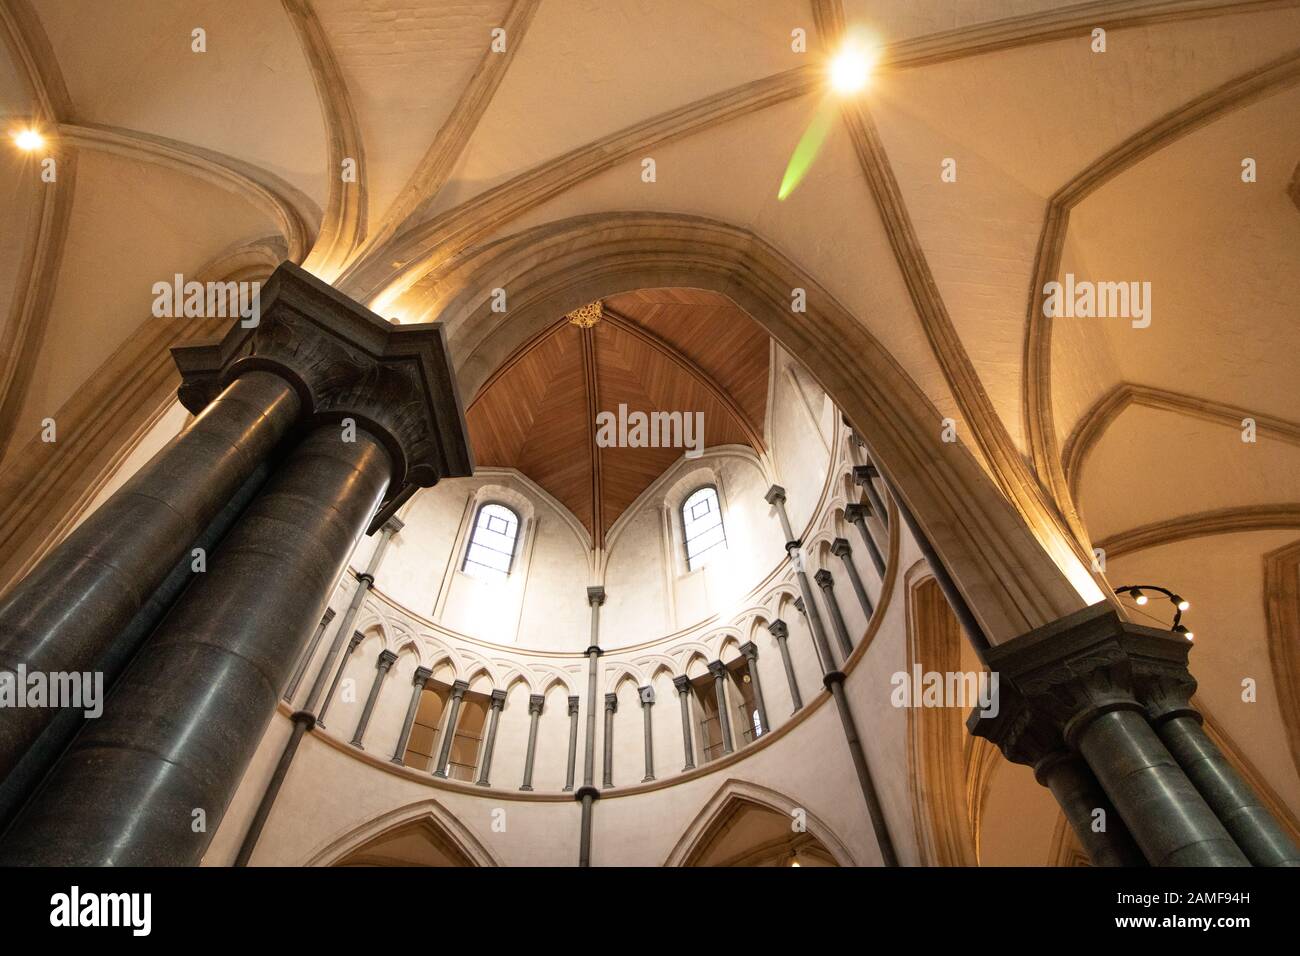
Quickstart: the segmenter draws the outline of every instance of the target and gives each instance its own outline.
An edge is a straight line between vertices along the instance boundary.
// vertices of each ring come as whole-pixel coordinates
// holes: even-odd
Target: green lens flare
[[[818,110],[796,147],[783,177],[778,193],[778,200],[783,200],[791,194],[808,172],[821,148],[832,126],[834,115],[834,103],[824,102]]]

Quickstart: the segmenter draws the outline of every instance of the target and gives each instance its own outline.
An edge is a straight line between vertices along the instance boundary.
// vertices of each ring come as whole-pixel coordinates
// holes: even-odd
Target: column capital
[[[855,485],[860,486],[864,486],[873,479],[879,476],[879,472],[873,464],[866,464],[854,467],[852,472]]]
[[[336,615],[333,609],[327,607],[322,617],[321,625],[324,626],[328,625]]]
[[[412,681],[413,685],[423,686],[432,675],[432,670],[426,667],[420,666],[414,672]]]
[[[461,680],[457,680],[452,684],[451,695],[453,699],[461,699],[468,690],[468,682]]]
[[[1124,633],[1135,626],[1121,620],[1113,607],[1105,602],[1083,609],[986,651],[988,667],[1001,674],[1003,685],[1010,683],[1026,700],[1030,708],[1051,720],[1072,747],[1081,731],[1095,718],[1114,710],[1142,710],[1135,696],[1133,662],[1125,646]]]
[[[588,602],[590,606],[597,607],[602,605],[605,602],[606,594],[604,586],[591,586],[586,589]]]
[[[643,708],[654,704],[655,700],[654,688],[650,685],[638,688],[639,701]]]
[[[1174,717],[1189,716],[1201,723],[1203,719],[1190,702],[1198,683],[1187,668],[1192,643],[1180,635],[1139,625],[1128,624],[1121,638],[1121,643],[1131,662],[1136,692],[1152,723],[1158,725]]]
[[[283,262],[261,286],[254,325],[237,320],[220,340],[173,348],[171,353],[182,378],[177,397],[185,408],[198,415],[229,383],[248,370],[261,369],[280,376],[293,387],[301,400],[301,420],[319,423],[352,419],[385,446],[392,463],[392,479],[369,530],[376,531],[417,487],[430,487],[442,478],[467,476],[473,473],[473,457],[442,323],[395,326],[291,262]]]
[[[673,678],[672,681],[677,691],[683,695],[689,692],[691,685],[690,678],[684,674]]]
[[[838,537],[833,540],[830,549],[831,553],[838,557],[843,557],[851,554],[852,549],[848,540],[842,537]]]
[[[507,698],[507,694],[505,690],[497,689],[493,689],[490,695],[490,709],[501,711]]]
[[[1040,772],[1056,760],[1070,753],[1058,728],[1052,721],[1033,711],[1021,694],[1008,684],[1000,682],[997,698],[997,714],[986,715],[977,709],[971,711],[966,721],[967,728],[973,736],[981,737],[992,742],[1009,761],[1030,767],[1041,784],[1046,785]]]
[[[543,712],[544,699],[543,695],[534,694],[529,696],[529,715],[539,715]]]
[[[568,715],[573,716],[579,714],[580,701],[580,697],[576,696],[568,696]]]
[[[349,652],[355,649],[364,639],[364,635],[360,630],[352,632],[353,634],[349,640]]]
[[[390,650],[384,649],[379,655],[377,661],[377,667],[381,669],[388,669],[397,659],[397,654]]]
[[[797,597],[793,602],[794,605],[799,612],[806,615],[806,609],[802,597]]]
[[[781,485],[774,484],[765,492],[764,497],[767,502],[772,505],[779,503],[784,503],[786,500],[786,491]]]
[[[782,619],[775,619],[767,624],[767,630],[779,641],[788,638],[788,625]]]
[[[718,660],[707,665],[710,674],[716,679],[720,679],[725,677],[727,673],[727,669],[725,664]]]
[[[815,583],[820,587],[824,589],[830,589],[833,585],[833,577],[830,571],[826,569],[821,569],[815,573],[814,578]]]
[[[739,647],[742,654],[751,662],[755,662],[758,658],[759,649],[753,641],[749,641]]]
[[[617,711],[618,707],[618,699],[616,693],[607,693],[604,698],[605,706],[605,711],[608,713],[613,713]]]
[[[844,510],[846,520],[853,524],[857,525],[863,522],[865,518],[872,513],[868,505],[860,503],[854,503],[846,506]]]

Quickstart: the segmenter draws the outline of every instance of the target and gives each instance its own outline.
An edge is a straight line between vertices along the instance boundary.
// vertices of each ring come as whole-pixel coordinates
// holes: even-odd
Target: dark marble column
[[[613,767],[613,722],[618,706],[617,694],[607,693],[605,697],[605,716],[603,741],[604,751],[602,787],[606,789],[613,787],[612,773]]]
[[[393,514],[380,528],[380,537],[373,551],[366,570],[358,574],[358,582],[313,685],[303,709],[310,712],[314,709],[335,662],[344,639],[351,633],[365,599],[374,584],[375,577],[394,536],[403,526],[403,522]],[[330,691],[319,711],[316,725],[324,727],[323,718],[346,662],[346,655],[339,665],[339,671],[330,687]]]
[[[432,673],[429,668],[421,666],[414,671],[412,683],[412,692],[408,707],[391,761],[400,765],[404,764],[404,755],[418,710],[423,692]]]
[[[36,673],[92,671],[219,512],[270,455],[301,413],[301,401],[288,381],[267,371],[248,368],[215,395],[200,416],[89,516],[0,599],[0,671]],[[56,708],[29,707],[0,710],[0,779],[5,778],[58,712]]]
[[[284,263],[263,286],[261,322],[249,329],[236,322],[221,341],[172,349],[183,379],[178,398],[197,414],[256,372],[260,388],[291,389],[287,417],[299,419],[299,439],[184,593],[142,647],[105,704],[104,717],[87,725],[0,845],[0,860],[49,865],[196,865],[216,829],[361,533],[376,530],[407,495],[446,476],[471,474],[472,462],[441,326],[393,326],[290,263]],[[256,418],[276,417],[281,404],[260,402]],[[164,483],[191,485],[179,468]],[[73,617],[94,617],[85,606]]]
[[[327,692],[321,704],[319,714],[315,717],[314,726],[325,728],[324,718],[337,690],[347,666],[348,661],[364,639],[364,633],[355,630],[349,640],[347,648],[341,658]],[[327,675],[332,662],[328,658],[317,677],[317,682]],[[313,690],[313,694],[309,696],[308,705],[304,707],[304,711],[310,711],[310,697],[315,695]]]
[[[301,658],[292,678],[283,695],[284,701],[292,701],[304,674],[319,645],[325,631],[336,614],[332,608],[327,608],[311,641]]]
[[[966,725],[972,734],[991,740],[1010,761],[1031,767],[1038,782],[1049,789],[1061,807],[1068,822],[1095,867],[1146,867],[1146,861],[1120,816],[1081,757],[1068,748],[1056,727],[1030,711],[1021,695],[1011,687],[999,686],[996,698],[998,712],[985,715],[976,710],[971,713]]]
[[[485,744],[479,779],[475,781],[477,785],[486,787],[490,785],[490,773],[500,715],[506,699],[506,690],[494,689],[491,693],[489,724],[487,738]]]
[[[708,664],[708,669],[714,680],[714,688],[719,718],[719,727],[723,748],[723,755],[735,752],[731,730],[725,684],[727,676],[727,669],[721,661],[716,661]]]
[[[866,493],[872,508],[881,523],[882,528],[888,529],[888,511],[882,498],[875,486],[874,480],[880,477],[879,473],[874,464],[870,463],[853,468],[853,476],[855,484],[863,488]]]
[[[758,658],[758,649],[755,643],[750,641],[740,647],[748,662],[748,671],[753,689],[755,705],[759,716],[760,728],[760,733],[766,733],[772,728],[768,718],[760,680],[757,662]]]
[[[1252,864],[1256,866],[1300,866],[1300,851],[1246,781],[1242,779],[1202,727],[1203,719],[1190,702],[1198,684],[1187,669],[1191,643],[1178,634],[1132,625],[1120,639],[1132,663],[1137,694],[1157,735]]]
[[[689,678],[683,675],[672,679],[679,696],[683,741],[685,760],[683,772],[690,770],[695,768],[689,704],[689,698],[691,687]]]
[[[647,686],[638,689],[643,718],[644,749],[645,759],[645,775],[642,782],[654,781],[653,731],[652,724],[651,709],[655,701],[653,686]]]
[[[603,586],[587,587],[587,596],[591,612],[590,644],[586,652],[588,659],[588,683],[585,752],[584,757],[584,783],[575,793],[575,798],[581,801],[582,809],[579,854],[579,867],[590,866],[593,804],[600,795],[600,791],[594,784],[594,751],[596,727],[598,660],[601,652],[599,645],[599,608],[604,604],[605,592]]]
[[[0,849],[0,859],[30,864],[87,865],[197,864],[224,812],[287,683],[296,655],[308,641],[342,564],[381,499],[391,473],[391,459],[377,440],[359,429],[354,443],[342,443],[335,424],[317,428],[299,445],[225,539],[213,559],[146,644],[106,704],[103,717],[88,724],[54,770],[45,789],[18,820]]]
[[[376,671],[372,684],[352,738],[350,743],[360,749],[364,749],[362,741],[385,677],[398,657],[391,651],[384,650],[379,654],[376,664]]]
[[[865,587],[858,570],[851,557],[851,548],[846,538],[835,538],[830,549],[832,554],[841,558],[846,573],[866,619],[869,623],[874,614],[874,607]]]
[[[989,667],[1023,696],[1030,711],[1059,730],[1067,746],[1081,754],[1152,866],[1249,866],[1247,858],[1148,723],[1143,705],[1136,700],[1133,661],[1125,648],[1126,633],[1145,631],[1120,619],[1113,607],[1105,603],[1089,607],[1006,643],[993,646],[986,653]]]
[[[803,704],[787,642],[788,638],[788,627],[784,621],[777,619],[769,623],[767,627],[777,643],[779,652],[781,656],[793,705],[793,713],[801,709]]]
[[[852,654],[853,646],[842,612],[836,599],[833,588],[833,576],[829,570],[821,569],[815,574],[814,579],[820,588],[832,622],[832,626],[835,633],[845,660]]]
[[[468,689],[467,681],[457,680],[452,685],[449,710],[435,770],[432,775],[442,778],[448,778],[448,764],[458,722],[460,708],[464,695]]]
[[[539,719],[543,711],[544,701],[543,695],[530,695],[529,702],[529,708],[530,722],[523,782],[519,790],[526,791],[533,791],[532,782]]]
[[[869,766],[843,686],[845,675],[839,671],[831,671],[824,674],[823,683],[834,700],[867,809],[883,864],[892,867],[898,866],[899,862]]]
[[[883,581],[886,569],[885,560],[866,521],[868,510],[861,504],[850,504],[845,509],[845,518],[857,528],[879,577]]]
[[[563,788],[563,792],[571,792],[574,788],[575,782],[580,698],[576,696],[568,696],[569,731],[568,754],[565,784]]]

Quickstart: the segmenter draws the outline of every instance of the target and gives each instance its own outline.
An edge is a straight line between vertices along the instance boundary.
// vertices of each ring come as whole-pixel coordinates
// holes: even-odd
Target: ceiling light
[[[1189,641],[1193,640],[1194,636],[1193,632],[1187,629],[1184,625],[1178,624],[1172,628],[1173,632],[1181,635]]]
[[[862,43],[850,40],[841,49],[830,62],[829,71],[830,85],[836,93],[847,96],[858,93],[866,87],[877,58],[875,51]]]
[[[1190,607],[1190,603],[1179,595],[1171,595],[1170,599],[1180,611],[1187,611]]]
[[[37,130],[30,128],[26,128],[21,130],[12,132],[11,136],[18,148],[26,152],[31,152],[41,148],[46,143],[44,138]]]
[[[1132,587],[1128,593],[1134,599],[1135,603],[1141,606],[1147,604],[1149,599],[1138,587]]]

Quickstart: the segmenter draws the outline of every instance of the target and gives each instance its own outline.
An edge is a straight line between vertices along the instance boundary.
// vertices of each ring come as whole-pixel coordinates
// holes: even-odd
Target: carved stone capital
[[[986,655],[989,668],[1000,673],[1002,685],[1012,684],[1034,711],[1048,718],[1059,729],[1067,743],[1073,746],[1079,733],[1095,718],[1116,709],[1142,709],[1136,699],[1132,661],[1122,641],[1127,626],[1109,604],[1099,604],[1082,610],[1015,639],[990,648]]]
[[[865,486],[873,479],[880,474],[873,464],[867,464],[854,467],[852,472],[855,485],[860,486]]]
[[[725,664],[719,660],[708,664],[707,666],[710,673],[715,679],[723,679],[727,674],[727,669]]]
[[[684,675],[673,677],[673,682],[674,686],[680,694],[687,694],[691,688],[690,678]]]
[[[529,715],[539,715],[543,712],[544,696],[535,694],[529,696]]]
[[[604,586],[593,586],[587,588],[587,597],[589,605],[594,606],[602,606],[605,601],[606,595]]]
[[[568,715],[573,716],[579,714],[580,700],[579,696],[570,696],[567,698],[568,702]]]
[[[377,661],[377,667],[380,669],[388,669],[397,659],[397,654],[389,650],[384,650],[379,655]]]
[[[838,537],[833,540],[830,549],[831,553],[838,557],[843,557],[851,554],[851,547],[848,540],[842,537]]]
[[[752,663],[758,659],[758,647],[754,642],[750,641],[740,646],[741,653]]]
[[[785,489],[781,486],[774,484],[767,491],[764,496],[765,500],[770,504],[784,503],[786,499],[786,494]]]
[[[833,585],[833,577],[830,571],[825,569],[821,569],[815,573],[814,578],[815,583],[820,587],[824,589],[830,589]]]
[[[507,698],[507,694],[505,690],[495,689],[490,693],[490,706],[492,710],[501,711]]]
[[[648,684],[647,686],[637,688],[640,702],[643,708],[654,704],[655,700],[654,688]]]
[[[348,649],[349,653],[354,650],[364,639],[364,634],[359,631],[355,631],[349,641],[349,645]]]
[[[1036,775],[1053,761],[1070,753],[1059,729],[1051,719],[1032,710],[1022,695],[1007,683],[999,681],[997,715],[987,716],[978,709],[972,711],[965,722],[969,731],[973,736],[983,737],[995,745],[1009,761],[1031,767]]]
[[[1178,716],[1190,716],[1200,722],[1201,716],[1190,704],[1198,684],[1188,669],[1188,659],[1192,644],[1184,637],[1170,632],[1129,623],[1125,629],[1121,642],[1131,661],[1137,697],[1146,709],[1149,718],[1155,725]]]
[[[462,680],[458,680],[453,683],[451,693],[452,698],[458,700],[462,698],[468,689],[468,683]]]
[[[190,411],[198,415],[233,379],[254,368],[269,371],[288,381],[300,397],[303,423],[318,425],[350,418],[384,444],[393,465],[393,478],[370,531],[375,531],[416,487],[430,487],[442,478],[472,475],[473,463],[463,411],[442,324],[393,325],[292,263],[282,263],[261,287],[257,325],[236,321],[220,340],[172,348],[172,356],[182,376],[177,398]]]
[[[848,521],[855,525],[860,525],[864,523],[865,519],[873,514],[870,506],[864,503],[856,503],[846,506],[845,511],[845,516]]]
[[[779,641],[788,638],[788,626],[783,620],[775,619],[767,624],[767,630]]]
[[[413,685],[419,686],[423,687],[432,674],[431,669],[422,666],[415,669],[412,681]]]
[[[802,614],[806,614],[806,609],[802,597],[794,599],[793,603],[796,609]]]
[[[605,711],[608,713],[616,713],[618,706],[618,699],[616,694],[612,693],[607,693],[605,696]]]

